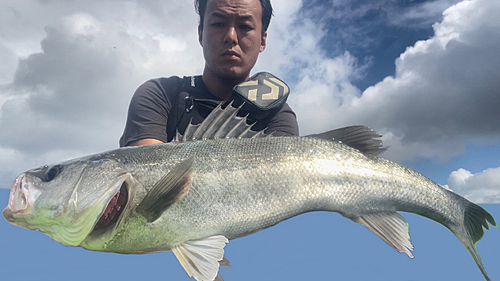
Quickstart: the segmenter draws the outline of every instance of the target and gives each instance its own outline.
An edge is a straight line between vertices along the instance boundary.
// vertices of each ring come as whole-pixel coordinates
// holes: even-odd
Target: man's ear
[[[264,32],[264,34],[261,39],[260,52],[263,52],[266,46],[267,32],[268,31]]]
[[[198,27],[198,31],[199,41],[200,44],[203,48],[202,39],[202,35],[203,29],[201,25],[201,23]]]

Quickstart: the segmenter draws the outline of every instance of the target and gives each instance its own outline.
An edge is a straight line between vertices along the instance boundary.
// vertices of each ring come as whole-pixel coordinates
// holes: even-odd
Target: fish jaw
[[[118,197],[122,205],[126,205],[128,200],[123,201],[123,193],[128,193],[129,183],[126,188],[122,188],[125,182],[130,183],[133,179],[130,174],[123,170],[104,176],[98,196],[85,191],[90,183],[87,169],[81,169],[81,174],[75,177],[74,185],[69,192],[56,201],[47,201],[47,197],[52,197],[57,194],[57,190],[67,189],[66,186],[55,185],[51,186],[47,182],[43,182],[29,171],[18,176],[12,186],[8,205],[2,212],[5,219],[14,225],[33,230],[39,230],[65,246],[78,246],[94,231],[104,215],[111,215],[121,219],[123,212],[116,212],[112,207],[116,208]],[[107,232],[116,226],[116,219],[106,228]],[[122,197],[116,196],[122,193]]]
[[[24,173],[21,174],[15,179],[10,193],[9,202],[7,206],[2,213],[5,219],[9,222],[15,225],[27,228],[30,228],[27,219],[33,211],[34,203],[39,196],[41,192],[36,186],[28,181]]]

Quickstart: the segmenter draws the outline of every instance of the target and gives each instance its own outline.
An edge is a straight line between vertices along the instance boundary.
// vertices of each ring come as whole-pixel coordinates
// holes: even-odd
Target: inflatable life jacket
[[[242,106],[239,115],[244,116],[248,115],[247,119],[250,124],[254,123],[253,130],[261,130],[265,128],[269,122],[281,109],[287,100],[289,92],[289,87],[282,81],[270,73],[260,72],[251,77],[246,81],[237,85],[233,89],[232,98],[228,101],[223,101],[224,107],[231,103],[236,107]],[[167,125],[168,142],[172,140],[178,130],[182,135],[189,123],[198,124],[202,122],[214,108],[220,104],[220,100],[205,99],[195,98],[191,97],[192,92],[201,90],[194,85],[194,77],[189,76],[183,78],[181,90],[168,118]]]

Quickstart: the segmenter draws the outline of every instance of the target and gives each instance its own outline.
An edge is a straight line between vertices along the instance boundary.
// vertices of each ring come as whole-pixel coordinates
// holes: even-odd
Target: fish
[[[480,206],[443,187],[415,171],[378,156],[388,148],[383,147],[379,134],[367,127],[357,125],[301,137],[277,137],[262,131],[253,131],[245,116],[238,116],[239,108],[219,105],[200,125],[190,124],[182,136],[179,132],[173,142],[145,146],[120,148],[26,171],[20,174],[14,181],[7,206],[2,213],[5,219],[11,223],[28,229],[41,231],[66,246],[76,246],[95,251],[135,254],[172,251],[188,275],[199,281],[223,281],[218,268],[231,266],[223,251],[230,240],[249,235],[301,214],[316,211],[336,212],[353,221],[363,225],[396,250],[413,258],[407,220],[398,212],[409,212],[434,220],[449,229],[465,246],[486,280],[490,280],[475,246],[490,226],[497,226],[493,216]]]

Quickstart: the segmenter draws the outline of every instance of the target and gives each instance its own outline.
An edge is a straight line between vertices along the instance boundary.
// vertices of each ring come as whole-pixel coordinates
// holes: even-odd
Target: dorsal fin
[[[248,138],[267,137],[272,135],[270,134],[265,134],[264,130],[256,131],[251,130],[251,127],[256,123],[250,124],[247,123],[247,116],[241,117],[237,115],[243,105],[237,108],[233,107],[231,103],[224,108],[222,108],[223,103],[221,103],[204,119],[202,123],[194,125],[190,122],[182,136],[178,131],[173,141],[181,142],[212,139],[231,138]]]
[[[386,151],[388,147],[382,147],[382,142],[379,138],[382,136],[370,128],[365,126],[357,125],[359,126],[350,126],[325,132],[320,134],[312,134],[305,137],[318,138],[333,141],[337,141],[345,144],[353,148],[357,149],[366,154],[374,155],[378,155]]]

